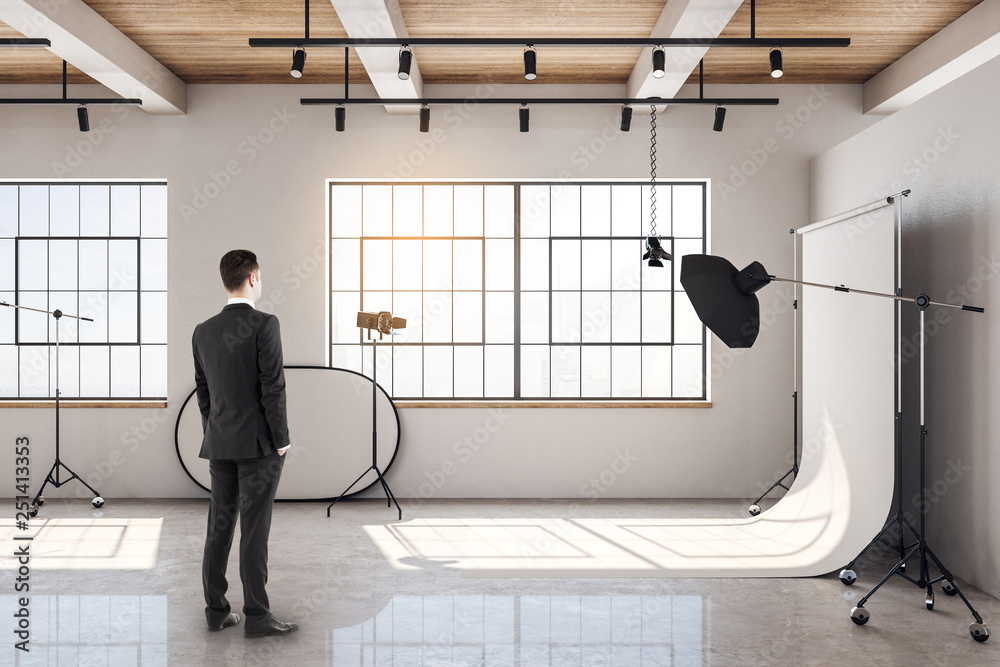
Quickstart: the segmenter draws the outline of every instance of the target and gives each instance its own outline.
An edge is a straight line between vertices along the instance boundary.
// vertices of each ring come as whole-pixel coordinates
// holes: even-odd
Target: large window
[[[705,183],[657,183],[657,232],[677,260],[663,269],[647,267],[640,259],[649,225],[651,188],[647,183],[578,183],[332,183],[330,195],[331,253],[331,364],[371,374],[371,353],[355,323],[357,311],[388,311],[407,320],[407,327],[378,350],[378,380],[395,398],[568,400],[572,399],[705,399],[705,331],[678,282],[681,255],[705,252],[706,224]]]
[[[59,320],[59,384],[62,398],[162,398],[166,397],[167,339],[167,209],[165,183],[98,183],[0,184],[0,301],[91,318],[93,323],[65,317]],[[0,307],[0,398],[54,397],[56,389],[56,319],[43,313]]]

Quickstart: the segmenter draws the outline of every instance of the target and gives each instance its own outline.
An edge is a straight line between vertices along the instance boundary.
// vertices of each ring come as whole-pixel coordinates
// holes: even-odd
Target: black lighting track
[[[0,47],[50,47],[51,45],[50,40],[45,38],[2,38],[0,41]]]
[[[451,47],[514,47],[523,48],[527,45],[535,47],[657,47],[709,47],[764,48],[776,46],[786,48],[837,48],[850,46],[851,38],[642,38],[388,38],[306,38],[249,38],[249,46],[265,48],[322,47]]]
[[[0,98],[0,105],[23,105],[36,106],[59,105],[84,105],[88,106],[103,105],[130,105],[137,106],[142,104],[142,100],[133,98]]]
[[[633,105],[637,106],[660,105],[715,105],[738,106],[771,106],[779,104],[778,98],[617,98],[447,98],[348,98],[301,98],[300,102],[302,106],[321,105],[443,105],[466,103],[473,99],[478,104],[571,105],[603,105],[610,106]]]

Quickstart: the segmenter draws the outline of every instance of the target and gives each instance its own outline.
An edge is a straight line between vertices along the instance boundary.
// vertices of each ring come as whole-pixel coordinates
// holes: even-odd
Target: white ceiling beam
[[[873,77],[863,85],[863,112],[872,115],[889,115],[910,105],[990,60],[1000,55],[1000,0],[985,0]]]
[[[668,0],[649,37],[676,38],[717,38],[742,4],[744,0]],[[709,49],[706,47],[674,47],[665,49],[666,60],[664,77],[658,79],[652,76],[652,47],[644,47],[629,78],[626,89],[626,96],[635,98],[658,97],[673,98]]]
[[[93,10],[81,0],[3,0],[0,4],[0,20],[28,37],[44,37],[51,41],[50,51],[122,97],[142,99],[142,109],[152,114],[187,114],[187,87],[184,82]]]
[[[409,36],[401,11],[398,0],[331,0],[341,22],[350,38],[356,39],[377,38],[402,39]],[[412,59],[409,80],[398,79],[398,50],[384,47],[357,47],[356,51],[379,97],[386,98],[419,98],[423,96],[423,81],[415,54]],[[386,111],[391,114],[417,114],[418,106],[385,106]]]

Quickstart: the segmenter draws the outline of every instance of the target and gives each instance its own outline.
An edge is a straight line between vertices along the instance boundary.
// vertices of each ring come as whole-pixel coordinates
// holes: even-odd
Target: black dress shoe
[[[290,634],[294,632],[298,629],[298,624],[291,622],[282,622],[273,617],[265,624],[253,630],[245,627],[245,637],[251,638],[255,638],[271,636],[281,636]]]
[[[231,613],[217,626],[209,626],[209,631],[220,631],[224,629],[238,624],[240,620],[240,616],[236,613]]]

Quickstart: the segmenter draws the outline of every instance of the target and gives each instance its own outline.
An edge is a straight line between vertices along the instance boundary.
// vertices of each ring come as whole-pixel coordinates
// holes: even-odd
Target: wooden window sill
[[[168,404],[163,400],[85,400],[64,399],[60,401],[60,408],[166,408]],[[54,399],[0,401],[0,408],[52,408],[56,405]]]

